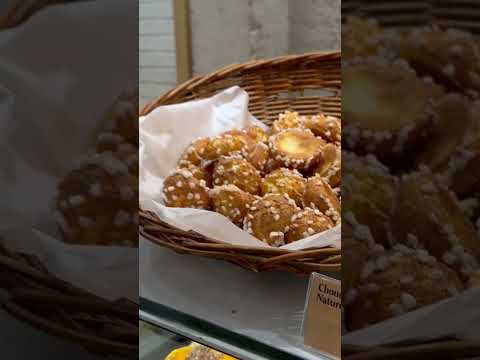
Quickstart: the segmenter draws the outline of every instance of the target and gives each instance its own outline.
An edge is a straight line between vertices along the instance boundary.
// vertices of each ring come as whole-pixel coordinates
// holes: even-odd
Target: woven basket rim
[[[302,54],[295,54],[279,56],[270,59],[252,60],[242,63],[235,63],[224,67],[204,75],[198,75],[174,87],[156,99],[143,106],[139,114],[141,116],[145,116],[158,107],[163,102],[167,99],[171,98],[177,94],[185,91],[189,91],[203,84],[218,78],[231,76],[240,71],[249,71],[253,72],[260,69],[265,66],[278,66],[287,65],[291,62],[295,62],[321,59],[341,60],[341,51],[337,50],[324,51],[310,52]]]
[[[226,260],[253,271],[275,270],[283,267],[283,263],[288,263],[289,271],[305,274],[315,271],[322,272],[338,272],[341,267],[341,250],[332,246],[311,248],[299,250],[291,250],[272,247],[261,247],[230,244],[216,239],[209,238],[194,231],[182,231],[160,220],[157,215],[149,211],[145,211],[140,208],[139,215],[140,220],[139,233],[147,240],[157,245],[172,249],[179,253],[191,254]],[[332,60],[340,69],[341,63],[341,51],[319,51],[302,54],[281,56],[269,59],[251,60],[244,63],[228,65],[209,74],[197,76],[179,85],[143,107],[139,115],[144,116],[160,106],[183,102],[176,97],[182,94],[193,93],[199,88],[207,84],[230,77],[262,71],[271,67],[276,69],[298,63],[321,62],[327,63]],[[167,237],[176,239],[170,241],[164,240]],[[342,82],[340,78],[338,86]],[[256,265],[251,265],[252,261]]]

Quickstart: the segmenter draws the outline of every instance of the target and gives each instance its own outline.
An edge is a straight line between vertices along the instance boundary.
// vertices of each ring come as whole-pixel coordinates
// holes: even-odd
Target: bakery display
[[[270,130],[256,126],[250,126],[244,129],[233,129],[213,137],[196,139],[184,151],[172,173],[164,179],[163,193],[165,205],[170,207],[195,208],[218,212],[235,224],[258,239],[272,246],[278,247],[325,231],[340,223],[340,213],[341,201],[337,195],[340,182],[340,120],[323,114],[311,116],[301,116],[296,112],[288,111],[279,115]]]
[[[360,329],[456,295],[466,289],[478,286],[480,266],[480,233],[476,224],[480,214],[479,200],[480,108],[475,80],[480,58],[477,41],[470,35],[459,31],[434,28],[385,29],[373,21],[351,18],[342,31],[346,61],[342,63],[343,85],[342,117],[344,134],[343,139],[341,197],[344,201],[342,229],[342,282],[346,324],[349,331]],[[333,150],[328,157],[325,150],[324,157],[333,159]]]
[[[237,359],[200,344],[196,343],[189,344],[190,345],[173,350],[164,360],[237,360]]]
[[[138,246],[138,125],[138,93],[133,91],[120,95],[109,109],[100,124],[95,144],[95,152],[87,155],[77,161],[75,166],[59,181],[55,203],[55,219],[65,241],[72,244],[95,245]]]

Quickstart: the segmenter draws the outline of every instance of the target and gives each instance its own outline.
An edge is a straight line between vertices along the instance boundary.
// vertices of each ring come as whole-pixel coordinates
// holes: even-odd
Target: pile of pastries
[[[349,330],[356,330],[445,299],[480,284],[480,102],[478,98],[480,89],[480,49],[478,40],[473,35],[457,30],[443,30],[431,27],[406,30],[383,29],[373,21],[351,18],[342,29],[343,66],[342,71],[343,171],[342,190],[343,206],[342,243],[342,278],[346,325]]]
[[[65,241],[69,243],[88,245],[138,246],[138,92],[132,91],[123,94],[117,98],[105,115],[97,132],[92,152],[79,159],[75,165],[61,180],[58,186],[58,191],[55,203],[56,208],[55,217]]]
[[[177,167],[164,181],[163,193],[166,206],[212,210],[225,216],[233,223],[271,246],[281,246],[327,230],[340,223],[340,182],[341,154],[340,147],[341,125],[338,118],[321,114],[310,116],[302,116],[295,112],[288,111],[281,114],[268,130],[255,126],[228,131],[215,137],[195,139],[186,149],[178,161]]]

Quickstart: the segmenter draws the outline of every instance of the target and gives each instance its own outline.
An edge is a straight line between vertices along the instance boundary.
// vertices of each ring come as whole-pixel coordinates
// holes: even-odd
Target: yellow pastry
[[[237,360],[237,359],[228,355],[224,354],[212,349],[196,343],[193,343],[188,346],[184,347],[174,350],[167,356],[165,360]]]

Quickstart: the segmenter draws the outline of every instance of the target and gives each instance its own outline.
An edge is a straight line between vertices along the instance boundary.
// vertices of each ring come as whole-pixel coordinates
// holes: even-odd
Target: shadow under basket
[[[205,76],[198,76],[180,85],[146,106],[141,112],[140,116],[145,116],[159,106],[182,103],[187,101],[209,97],[229,87],[237,85],[249,93],[249,111],[258,119],[269,126],[277,119],[279,114],[287,110],[296,111],[302,115],[314,115],[320,112],[341,118],[341,52],[331,52],[323,53],[317,52],[300,55],[291,55],[265,60],[256,60],[241,64],[235,64]],[[286,271],[306,275],[312,272],[337,272],[341,270],[341,256],[339,248],[318,248],[294,251],[275,248],[262,248],[234,245],[207,238],[193,231],[183,231],[164,222],[151,212],[140,210],[140,234],[148,240],[158,245],[172,249],[181,254],[197,255],[227,261],[254,272],[267,271]]]

